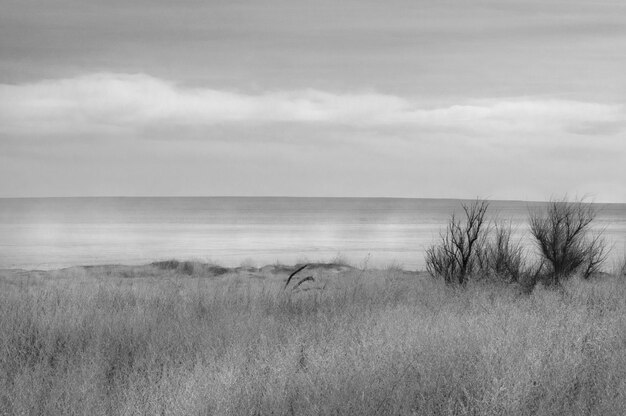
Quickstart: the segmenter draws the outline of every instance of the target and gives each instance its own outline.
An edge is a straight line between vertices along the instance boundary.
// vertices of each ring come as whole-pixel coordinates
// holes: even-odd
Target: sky
[[[243,1],[0,0],[0,197],[79,196],[350,196],[545,200],[566,194],[584,196],[599,202],[626,202],[626,3],[622,0],[511,0],[311,1],[289,0]]]

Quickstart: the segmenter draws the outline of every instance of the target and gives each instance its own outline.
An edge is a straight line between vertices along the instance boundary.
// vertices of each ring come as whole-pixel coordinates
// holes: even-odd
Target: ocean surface
[[[215,262],[224,266],[251,265],[260,266],[277,262],[289,264],[305,261],[329,261],[339,257],[359,267],[382,267],[398,265],[408,269],[423,269],[425,249],[434,242],[452,212],[460,210],[459,200],[366,198],[196,197],[191,198],[48,198],[0,199],[0,268],[51,269],[77,265],[112,264],[142,264],[172,258]],[[599,212],[595,227],[603,230],[613,249],[608,265],[620,258],[626,249],[626,204],[598,204]],[[543,203],[491,201],[489,216],[513,221],[517,237],[524,239],[528,233],[527,219],[529,210],[540,208]]]

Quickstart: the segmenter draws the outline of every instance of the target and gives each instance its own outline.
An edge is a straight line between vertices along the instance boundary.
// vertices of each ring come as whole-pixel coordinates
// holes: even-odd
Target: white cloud
[[[457,133],[475,135],[501,133],[539,132],[560,132],[584,134],[613,134],[624,129],[626,122],[626,111],[623,104],[608,104],[549,99],[504,99],[478,100],[437,108],[428,108],[415,99],[375,93],[333,93],[309,89],[251,94],[205,88],[188,88],[146,75],[99,73],[69,79],[49,80],[17,85],[0,85],[0,133],[19,136],[134,131],[156,126],[205,126],[234,123],[275,123],[279,122],[322,123],[364,127],[373,126],[399,126],[411,128],[445,131],[453,130]]]

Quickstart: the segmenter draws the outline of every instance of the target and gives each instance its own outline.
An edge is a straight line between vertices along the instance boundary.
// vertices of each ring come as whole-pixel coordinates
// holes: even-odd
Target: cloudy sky
[[[565,194],[590,196],[597,201],[626,202],[626,5],[623,0],[422,0],[400,1],[358,0],[178,1],[0,0],[0,197],[111,195],[262,195],[327,196],[446,197],[541,200]]]

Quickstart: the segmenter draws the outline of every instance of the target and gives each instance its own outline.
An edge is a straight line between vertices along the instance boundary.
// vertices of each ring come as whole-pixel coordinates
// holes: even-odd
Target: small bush
[[[429,247],[426,251],[426,267],[429,274],[434,277],[443,278],[447,284],[465,284],[468,276],[472,274],[477,270],[480,263],[479,255],[484,244],[487,234],[486,220],[485,216],[489,205],[486,200],[477,200],[470,204],[462,204],[465,220],[461,220],[453,213],[445,231],[441,233],[439,244]]]
[[[512,223],[496,222],[491,230],[489,230],[489,236],[479,255],[480,261],[480,267],[482,274],[491,277],[495,277],[510,282],[518,282],[525,271],[526,267],[526,254],[520,241],[514,241],[512,237],[513,232]]]
[[[550,202],[545,210],[531,212],[529,218],[531,234],[542,258],[545,269],[545,282],[549,285],[558,285],[564,279],[577,272],[582,272],[583,277],[587,278],[598,271],[608,255],[608,250],[601,232],[589,238],[591,225],[597,213],[592,205],[581,201],[571,202],[564,199]]]

